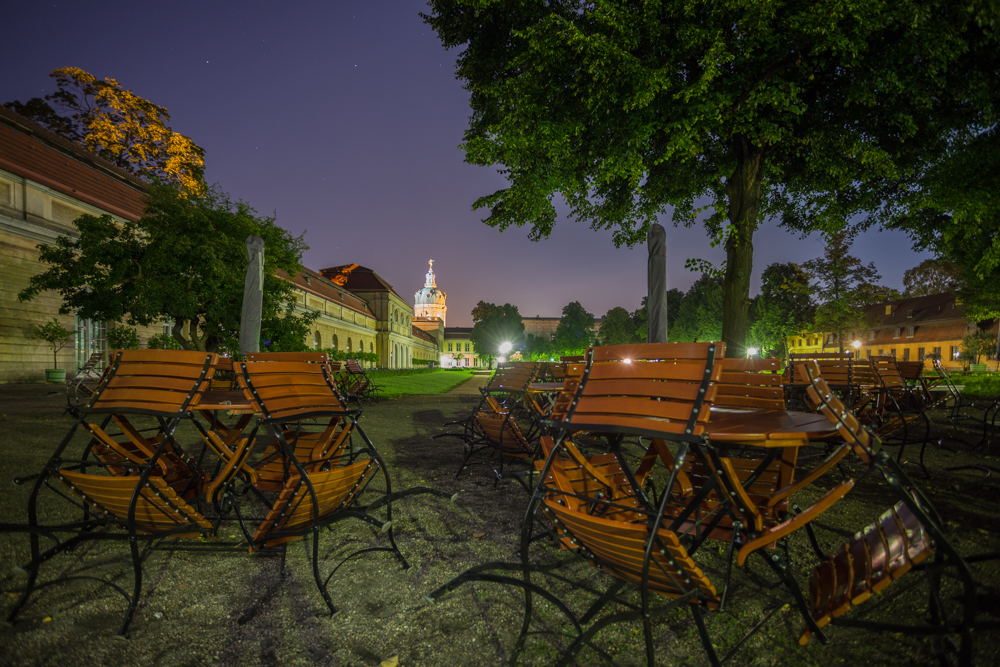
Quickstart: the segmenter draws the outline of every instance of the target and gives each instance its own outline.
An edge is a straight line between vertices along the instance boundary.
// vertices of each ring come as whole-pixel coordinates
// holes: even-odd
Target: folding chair
[[[222,516],[209,520],[198,507],[204,499],[219,505],[231,505],[231,482],[240,474],[248,443],[246,439],[213,479],[192,471],[186,480],[179,472],[189,465],[173,435],[181,422],[192,420],[190,409],[209,385],[217,355],[200,352],[158,350],[118,351],[104,379],[35,482],[28,504],[28,525],[3,527],[7,530],[26,530],[29,534],[31,561],[18,570],[27,578],[26,587],[6,619],[13,622],[34,591],[62,581],[97,579],[122,595],[129,603],[117,635],[125,637],[141,593],[143,561],[147,552],[164,538],[215,538]],[[133,586],[131,595],[115,582],[84,575],[63,576],[40,584],[38,579],[41,566],[59,554],[89,540],[114,540],[128,542],[133,568]],[[83,509],[82,520],[50,527],[39,524],[39,506],[42,490],[50,491]],[[65,457],[74,434],[82,426],[94,436],[78,460]],[[158,425],[156,436],[147,437],[131,423],[134,417],[154,418]],[[125,439],[122,443],[107,435],[106,427],[112,419],[121,427]],[[45,536],[56,544],[44,552],[40,550],[39,538]],[[100,425],[91,421],[104,416]]]
[[[396,544],[392,529],[392,502],[404,497],[427,493],[448,498],[443,492],[424,487],[415,487],[393,494],[385,465],[374,446],[357,422],[362,409],[351,409],[336,388],[326,364],[302,362],[246,362],[238,364],[239,384],[261,415],[249,439],[253,440],[259,428],[269,432],[280,447],[282,466],[279,492],[267,515],[249,539],[250,551],[258,551],[284,544],[294,539],[312,537],[312,570],[317,587],[332,615],[338,612],[326,585],[332,573],[324,580],[320,573],[320,530],[349,517],[377,526],[387,535],[389,546],[364,548],[345,557],[341,563],[361,553],[380,551],[392,553],[406,570],[409,566]],[[365,444],[359,450],[351,450],[347,443],[355,432]],[[385,506],[385,520],[376,517],[372,512]],[[276,482],[267,470],[258,468],[269,483]],[[381,478],[380,486],[370,486],[375,478]]]
[[[876,521],[839,546],[833,554],[823,558],[811,575],[809,613],[819,628],[829,624],[867,628],[872,630],[939,637],[956,633],[961,639],[958,653],[959,665],[972,665],[974,636],[981,631],[1000,627],[1000,620],[981,620],[976,583],[969,567],[970,563],[997,559],[999,554],[985,554],[963,558],[946,535],[941,517],[925,495],[910,479],[902,466],[886,453],[878,436],[865,428],[828,386],[815,366],[806,366],[810,380],[809,394],[820,406],[821,411],[840,432],[846,443],[868,468],[864,475],[877,473],[900,500]],[[908,573],[924,571],[929,587],[928,612],[929,622],[925,624],[906,623],[894,618],[891,623],[843,617],[851,608],[861,605]],[[959,583],[960,593],[950,598],[942,595],[941,583],[944,572]],[[809,624],[799,638],[801,644],[807,643],[814,632]],[[945,600],[957,602],[959,613],[949,613]],[[900,586],[900,592],[910,587]]]
[[[96,388],[103,379],[104,371],[99,366],[104,356],[103,352],[98,351],[93,353],[87,361],[67,383],[66,387],[67,395],[67,405],[65,412],[76,418],[78,414],[78,407],[80,403],[81,397],[85,399],[92,397]]]

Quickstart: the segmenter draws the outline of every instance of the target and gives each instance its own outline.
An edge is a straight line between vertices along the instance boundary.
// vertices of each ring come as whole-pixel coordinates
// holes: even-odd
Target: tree
[[[548,361],[555,356],[555,351],[552,343],[549,339],[529,334],[525,334],[524,341],[521,351],[523,356],[527,359],[533,361]]]
[[[53,246],[38,245],[40,261],[50,266],[46,271],[31,278],[29,286],[18,295],[20,301],[30,300],[46,289],[57,291],[63,297],[60,314],[77,313],[84,318],[146,326],[165,320],[172,323],[172,337],[185,349],[215,351],[221,347],[235,351],[238,341],[246,260],[245,239],[254,234],[266,242],[261,336],[281,349],[297,349],[296,342],[301,345],[316,314],[295,315],[291,283],[276,276],[279,269],[295,275],[305,245],[301,237],[294,237],[276,225],[274,218],[260,216],[245,202],[233,202],[215,187],[202,194],[183,194],[171,186],[154,185],[150,190],[144,215],[137,221],[120,223],[108,216],[83,215],[74,222],[80,238],[59,237]]]
[[[562,317],[556,329],[554,343],[556,350],[562,355],[572,355],[583,354],[587,348],[594,344],[595,340],[594,330],[595,320],[593,314],[587,312],[579,302],[571,302],[562,309]]]
[[[627,310],[621,307],[616,307],[611,309],[602,317],[600,328],[600,345],[614,345],[645,342],[645,334],[641,338],[637,335],[633,319]]]
[[[463,145],[468,163],[501,166],[509,186],[477,200],[473,207],[490,209],[485,223],[502,229],[529,224],[534,241],[548,236],[556,219],[555,194],[563,196],[573,218],[612,232],[616,245],[642,243],[649,223],[672,205],[675,223],[692,224],[703,197],[712,200],[707,230],[726,250],[723,337],[730,353],[741,355],[745,343],[754,233],[760,221],[773,214],[794,231],[833,230],[860,214],[863,224],[888,223],[902,215],[900,192],[910,188],[924,166],[938,159],[941,147],[973,125],[989,126],[999,55],[991,7],[978,3],[948,3],[937,0],[784,2],[667,0],[583,2],[572,0],[512,3],[499,0],[430,0],[431,13],[424,16],[447,48],[458,48],[457,74],[470,94],[472,114]]]
[[[502,343],[508,342],[517,347],[524,334],[524,326],[522,318],[516,306],[507,303],[501,306],[490,303],[479,301],[472,312],[474,323],[470,338],[479,357],[486,358],[491,368],[493,360],[499,355],[499,348]]]
[[[35,325],[29,332],[30,337],[41,340],[47,343],[52,347],[53,359],[53,369],[58,369],[58,352],[66,346],[71,344],[74,332],[61,326],[55,317],[52,320],[42,325]]]
[[[966,334],[962,339],[961,344],[963,357],[970,360],[971,363],[978,364],[981,356],[990,355],[997,346],[998,340],[989,330],[977,329],[976,331]]]
[[[152,177],[195,191],[203,189],[204,150],[187,137],[175,132],[166,124],[170,117],[168,110],[124,89],[115,79],[107,78],[102,81],[79,68],[58,68],[50,74],[57,84],[57,91],[43,98],[31,98],[26,103],[10,102],[6,106],[124,169],[147,178]]]
[[[723,288],[721,278],[704,272],[685,294],[679,305],[677,317],[672,327],[668,329],[668,341],[673,342],[703,342],[720,340],[722,332],[723,312]]]
[[[756,300],[755,314],[750,329],[750,338],[762,351],[763,357],[776,354],[784,359],[788,355],[787,343],[788,337],[801,332],[812,323],[815,313],[815,308],[810,295],[809,277],[801,267],[793,263],[773,263],[762,272],[761,292]]]
[[[903,280],[904,288],[904,296],[909,297],[917,297],[948,292],[955,293],[962,288],[961,270],[954,263],[948,260],[936,259],[926,259],[914,268],[905,271]]]
[[[827,243],[823,257],[811,260],[803,264],[802,268],[811,281],[811,291],[818,303],[815,316],[815,327],[820,330],[837,333],[840,352],[844,352],[844,340],[847,333],[869,328],[870,322],[862,307],[872,304],[871,295],[877,289],[879,297],[890,293],[891,288],[885,288],[875,284],[881,277],[873,263],[865,264],[849,253],[852,240],[845,231],[825,235]]]

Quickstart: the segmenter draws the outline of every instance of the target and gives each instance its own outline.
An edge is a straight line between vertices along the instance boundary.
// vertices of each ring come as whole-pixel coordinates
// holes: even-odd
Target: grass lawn
[[[383,376],[377,373],[373,374],[373,380],[383,388],[382,396],[386,398],[394,398],[404,395],[417,395],[440,394],[444,393],[472,377],[472,371],[457,371],[439,369],[409,374],[395,374]]]
[[[952,374],[953,381],[957,384],[964,385],[963,394],[968,396],[982,399],[987,398],[994,398],[1000,395],[1000,373],[992,372],[985,373],[956,373]]]

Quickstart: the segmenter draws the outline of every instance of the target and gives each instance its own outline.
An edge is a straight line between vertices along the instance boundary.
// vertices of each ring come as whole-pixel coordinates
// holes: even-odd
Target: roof
[[[389,283],[371,269],[355,264],[348,264],[322,269],[319,273],[330,280],[342,284],[345,288],[354,292],[389,292],[402,299]]]
[[[468,338],[474,327],[444,327],[444,339],[453,338]]]
[[[0,168],[33,181],[108,212],[130,220],[139,219],[145,207],[145,192],[149,187],[143,180],[5,107],[0,106]]]
[[[432,336],[428,333],[416,327],[411,325],[412,333],[413,338],[419,338],[428,342],[436,346],[438,341]]]
[[[292,279],[287,272],[280,270],[276,272],[278,276],[293,283],[296,287],[323,299],[343,306],[370,317],[374,317],[366,302],[356,295],[338,286],[318,273],[303,266],[301,271]]]
[[[865,312],[876,322],[873,328],[884,327],[901,327],[917,325],[932,322],[936,322],[960,320],[964,322],[968,320],[961,304],[957,302],[955,293],[943,293],[879,303],[865,308]],[[886,306],[892,306],[891,314],[886,314]]]

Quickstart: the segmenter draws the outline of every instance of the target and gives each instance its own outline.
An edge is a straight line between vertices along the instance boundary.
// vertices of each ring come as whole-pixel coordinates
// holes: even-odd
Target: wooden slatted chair
[[[331,614],[338,613],[319,568],[320,558],[319,543],[320,529],[347,518],[355,518],[379,526],[388,537],[389,546],[364,548],[345,557],[341,563],[362,552],[388,551],[407,569],[408,563],[396,545],[392,530],[393,502],[402,497],[423,493],[449,497],[438,491],[421,486],[393,494],[385,465],[374,446],[357,422],[362,409],[350,407],[335,386],[334,379],[324,363],[283,362],[247,362],[239,364],[239,384],[261,415],[249,439],[254,438],[259,427],[269,431],[281,448],[284,468],[280,489],[267,515],[250,539],[249,550],[258,551],[312,535],[312,566],[315,582]],[[360,451],[350,451],[346,444],[351,433],[356,433],[365,444]],[[377,518],[372,512],[385,507],[385,520]],[[375,478],[381,478],[381,483],[371,486]]]
[[[709,414],[709,403],[716,391],[711,383],[719,379],[721,367],[714,366],[717,344],[681,344],[591,347],[583,374],[566,380],[574,389],[561,394],[548,426],[555,433],[542,436],[543,447],[548,453],[522,526],[521,564],[493,563],[471,569],[429,595],[433,601],[465,581],[488,581],[522,586],[526,594],[526,616],[513,656],[521,651],[531,623],[531,594],[539,594],[565,614],[578,632],[555,664],[568,665],[578,649],[609,623],[639,619],[643,624],[648,665],[655,663],[651,618],[685,606],[691,610],[710,662],[719,664],[700,612],[717,607],[720,601],[716,589],[688,554],[663,511],[672,493],[664,492],[659,506],[652,504],[622,458],[620,444],[627,434],[662,439],[665,435],[679,443],[675,466],[665,489],[683,488],[681,469],[688,446],[701,441]],[[558,598],[530,579],[532,574],[546,574],[546,568],[532,564],[529,552],[536,509],[551,520],[562,548],[573,550],[617,580],[579,617]],[[583,456],[574,443],[572,433],[598,432],[606,435],[612,451],[604,456]],[[640,587],[642,602],[638,609],[622,600],[618,593],[627,583]],[[612,615],[583,629],[585,625],[611,603],[622,603],[630,610]],[[522,578],[493,574],[491,570],[521,570]],[[651,593],[667,602],[655,605]]]
[[[870,425],[882,439],[884,446],[898,446],[897,460],[902,460],[903,452],[907,444],[920,442],[919,465],[929,477],[924,462],[924,454],[931,435],[931,422],[925,411],[926,405],[920,389],[909,385],[900,373],[895,357],[891,356],[876,356],[871,358],[871,365],[880,383],[881,418],[878,424]],[[914,438],[915,427],[923,421],[923,435]],[[901,430],[901,435],[892,437]]]
[[[80,416],[36,480],[29,499],[28,516],[31,562],[19,570],[28,578],[25,589],[7,618],[12,623],[35,589],[60,581],[82,577],[70,576],[39,584],[38,577],[41,565],[62,552],[90,539],[117,540],[129,542],[134,575],[131,595],[114,582],[105,582],[126,598],[128,605],[118,635],[125,636],[141,593],[143,556],[139,543],[153,544],[165,538],[215,538],[219,523],[208,520],[190,500],[220,499],[237,473],[246,451],[237,452],[214,478],[205,480],[200,493],[192,497],[189,484],[178,480],[172,467],[178,465],[171,453],[182,451],[173,436],[182,421],[192,421],[191,409],[210,382],[217,355],[198,352],[160,350],[118,351],[104,380],[88,403],[80,409]],[[51,527],[39,525],[39,507],[43,490],[61,486],[63,498],[75,498],[85,511],[83,521]],[[64,456],[78,428],[86,428],[94,437],[79,460]],[[152,439],[142,435],[129,419],[137,417],[155,418],[160,430]],[[107,435],[105,428],[113,418],[127,437],[124,445]],[[43,553],[40,548],[39,535],[59,536],[55,545]]]
[[[816,625],[838,624],[875,630],[938,637],[944,634],[957,634],[962,639],[958,653],[959,665],[972,665],[974,636],[983,630],[1000,627],[995,619],[981,620],[977,600],[977,587],[968,562],[998,558],[995,553],[964,560],[945,533],[943,521],[928,499],[909,477],[903,468],[886,453],[878,436],[865,428],[824,381],[817,368],[809,367],[811,397],[820,405],[821,411],[840,432],[846,443],[868,467],[868,473],[877,473],[900,500],[877,520],[840,545],[833,554],[823,559],[811,575],[809,612]],[[870,599],[910,571],[925,570],[929,587],[929,623],[883,622],[844,618],[848,611]],[[957,613],[948,613],[940,590],[941,574],[947,570],[959,584],[962,592],[953,598],[960,608]],[[814,633],[808,626],[800,636],[799,643],[806,644]],[[933,556],[933,563],[925,564]]]
[[[343,366],[344,380],[341,388],[347,399],[370,402],[379,397],[382,387],[373,382],[369,376],[357,361],[353,359],[347,359]]]

